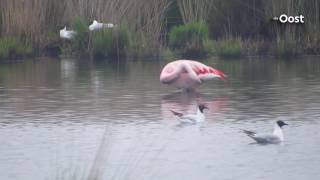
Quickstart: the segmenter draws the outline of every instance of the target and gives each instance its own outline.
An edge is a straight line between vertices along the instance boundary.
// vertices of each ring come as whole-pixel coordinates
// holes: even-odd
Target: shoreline
[[[172,57],[167,57],[163,55],[157,56],[142,56],[144,57],[131,56],[121,57],[121,61],[140,59],[148,59],[157,60],[166,59],[170,60],[183,59],[187,59],[199,61],[209,59],[214,59],[230,61],[252,60],[262,60],[260,61],[267,60],[283,60],[281,61],[290,60],[296,60],[300,58],[304,58],[311,57],[313,58],[320,57],[320,54],[300,54],[300,55],[288,58],[282,58],[275,55],[244,55],[240,57],[234,58],[222,58],[218,56],[209,56],[198,58],[194,58]],[[109,61],[117,62],[118,58],[118,57],[109,58],[93,59],[83,57],[75,56],[60,56],[56,57],[50,56],[33,56],[31,57],[22,58],[14,59],[1,59],[0,61],[0,65],[3,64],[16,64],[23,63],[30,60],[52,59],[56,59],[59,60],[67,58],[77,59],[82,61],[86,61],[88,60],[93,62],[98,61]]]

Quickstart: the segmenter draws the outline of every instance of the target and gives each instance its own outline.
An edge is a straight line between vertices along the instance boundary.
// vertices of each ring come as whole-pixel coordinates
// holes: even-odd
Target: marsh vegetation
[[[209,56],[214,55],[226,58],[232,58],[251,55],[257,56],[268,55],[290,57],[302,54],[320,54],[320,0],[296,0],[270,1],[248,0],[243,1],[233,0],[226,1],[222,0],[134,0],[71,0],[33,0],[22,2],[18,0],[1,0],[0,5],[0,59],[17,58],[31,55],[51,55],[72,54],[103,58],[117,56],[158,56],[169,50],[176,56],[186,57],[193,56]],[[305,24],[281,24],[271,20],[273,16],[278,16],[283,13],[290,15],[305,15]],[[103,22],[117,24],[114,28],[100,32],[89,32],[88,27],[94,19]],[[59,31],[65,26],[76,31],[77,35],[73,41],[64,41],[59,38]]]

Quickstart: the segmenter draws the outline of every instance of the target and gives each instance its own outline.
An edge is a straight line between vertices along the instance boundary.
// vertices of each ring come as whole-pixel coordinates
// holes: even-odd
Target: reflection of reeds
[[[99,147],[97,152],[95,156],[95,159],[91,168],[88,176],[88,180],[97,180],[101,179],[103,173],[108,163],[108,158],[109,152],[111,149],[110,145],[111,141],[112,132],[110,131],[112,130],[111,125],[109,127],[108,124],[105,130]]]
[[[104,132],[102,137],[93,162],[91,168],[87,169],[83,169],[78,167],[71,167],[67,170],[59,171],[59,166],[57,172],[53,180],[98,180],[102,179],[103,174],[108,164],[108,157],[111,147],[110,147],[112,133],[111,135],[111,131],[112,127],[107,125]]]

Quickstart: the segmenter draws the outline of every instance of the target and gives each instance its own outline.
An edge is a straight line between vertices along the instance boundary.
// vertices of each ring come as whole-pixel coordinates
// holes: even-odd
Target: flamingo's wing
[[[226,81],[227,77],[224,72],[221,71],[205,65],[198,65],[194,67],[194,70],[199,78],[203,81],[215,79],[220,79],[224,81]]]

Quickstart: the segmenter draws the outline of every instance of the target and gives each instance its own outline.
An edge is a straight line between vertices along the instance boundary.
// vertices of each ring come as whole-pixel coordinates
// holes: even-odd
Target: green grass
[[[208,27],[205,22],[191,22],[193,23],[188,23],[184,25],[181,25],[173,27],[171,31],[169,33],[169,47],[179,52],[183,55],[188,56],[200,56],[205,55],[208,53],[205,45],[205,43],[209,41],[209,32]]]
[[[0,39],[0,59],[15,59],[31,55],[33,51],[33,50],[32,46],[28,43],[25,43],[17,41],[15,38],[9,37],[5,37]]]
[[[242,52],[242,44],[240,39],[228,39],[224,40],[220,40],[216,42],[215,49],[215,54],[220,57],[223,58],[227,58],[225,59],[232,58],[238,58],[242,57],[243,53]]]
[[[88,48],[87,49],[89,40],[88,37],[88,23],[86,23],[86,21],[79,17],[75,17],[74,21],[73,22],[73,30],[77,33],[73,41],[73,45],[75,49],[81,53],[86,53]]]

